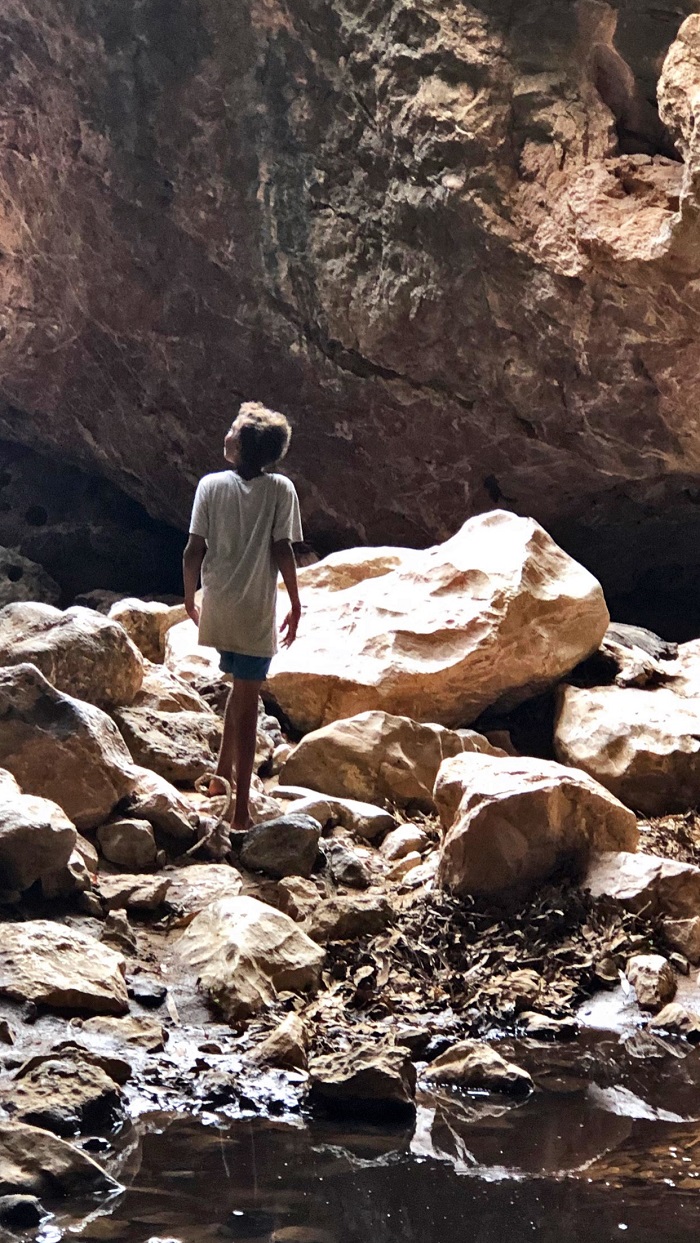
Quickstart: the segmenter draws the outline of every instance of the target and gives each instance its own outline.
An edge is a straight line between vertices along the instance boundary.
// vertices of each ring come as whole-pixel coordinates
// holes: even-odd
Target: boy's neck
[[[265,472],[261,470],[253,473],[248,473],[240,468],[234,468],[234,470],[240,477],[246,481],[249,481],[255,478],[261,477]]]

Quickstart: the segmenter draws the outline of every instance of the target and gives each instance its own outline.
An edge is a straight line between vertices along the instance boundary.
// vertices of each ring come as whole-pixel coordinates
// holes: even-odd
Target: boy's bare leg
[[[249,796],[255,756],[257,736],[258,702],[262,681],[253,681],[234,679],[234,686],[232,694],[233,706],[233,721],[234,755],[236,775],[236,796],[232,824],[234,829],[246,829],[250,826],[249,803]]]
[[[216,777],[222,777],[233,785],[235,781],[234,765],[235,753],[235,723],[234,692],[233,687],[229,693],[225,708],[223,733],[216,770]],[[213,779],[209,788],[210,795],[218,795],[225,793],[225,788]]]

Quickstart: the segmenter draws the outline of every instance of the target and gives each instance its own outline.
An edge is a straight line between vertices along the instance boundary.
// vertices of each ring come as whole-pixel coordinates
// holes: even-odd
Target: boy
[[[197,487],[183,565],[186,610],[199,627],[199,643],[219,649],[221,670],[234,676],[226,707],[223,736],[216,774],[230,781],[235,768],[236,794],[231,827],[244,830],[250,826],[249,796],[256,746],[259,692],[277,647],[275,615],[278,572],[283,576],[291,606],[281,628],[284,647],[294,642],[301,612],[292,544],[303,539],[297,494],[291,481],[285,476],[266,472],[286,454],[292,432],[285,417],[254,402],[243,403],[224,440],[224,457],[232,469],[204,476]],[[194,601],[201,568],[203,590],[201,614]]]

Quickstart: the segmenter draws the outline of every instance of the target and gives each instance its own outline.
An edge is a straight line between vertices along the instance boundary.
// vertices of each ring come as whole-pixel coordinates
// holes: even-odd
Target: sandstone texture
[[[231,1022],[240,1021],[269,1006],[279,991],[311,991],[318,985],[325,954],[289,917],[252,897],[241,896],[221,899],[208,906],[196,916],[177,943],[176,954],[180,964],[196,971],[202,988]]]
[[[54,1057],[49,1056],[19,1075],[3,1101],[11,1116],[23,1122],[38,1126],[62,1136],[70,1136],[80,1132],[108,1128],[123,1119],[118,1086],[101,1068],[73,1053],[60,1053]]]
[[[135,774],[130,755],[114,722],[101,709],[58,692],[33,665],[23,664],[0,669],[0,765],[11,772],[25,793],[43,797],[58,804],[78,829],[88,829],[103,822],[118,802],[132,790]]]
[[[119,954],[82,932],[45,920],[34,920],[26,923],[5,925],[0,943],[0,993],[20,1000],[37,1002],[55,1009],[77,1009],[99,1014],[124,1014],[129,1007],[123,974],[124,960]]]
[[[437,773],[443,760],[462,751],[477,751],[487,754],[500,754],[481,735],[469,730],[453,731],[437,725],[419,723],[407,717],[395,716],[380,710],[360,713],[353,717],[336,721],[305,736],[283,767],[281,777],[285,784],[311,787],[327,795],[374,803],[388,800],[399,805],[413,804],[428,811],[434,810],[433,787]]]
[[[242,845],[240,857],[242,865],[251,871],[261,871],[272,877],[279,879],[289,875],[308,877],[311,873],[318,853],[321,825],[309,815],[291,812],[285,816],[264,822],[253,827],[246,835]]]
[[[601,587],[587,571],[563,552],[536,522],[500,510],[468,520],[452,538],[419,554],[413,552],[395,569],[339,591],[305,590],[305,617],[296,642],[277,656],[267,683],[268,691],[297,728],[307,731],[370,708],[454,727],[469,724],[488,706],[512,706],[549,686],[597,649],[610,621]],[[312,588],[315,566],[304,571]]]
[[[560,689],[555,727],[555,751],[562,763],[573,765],[587,772],[628,806],[649,815],[659,815],[686,810],[697,805],[700,798],[700,700],[682,696],[665,687],[654,689],[621,689],[615,686],[590,689],[566,686]]]
[[[58,805],[46,799],[23,794],[13,776],[0,768],[0,890],[21,891],[67,865],[77,840],[75,827]]]
[[[310,1100],[336,1112],[380,1112],[385,1115],[413,1111],[416,1085],[416,1070],[405,1051],[389,1046],[368,1046],[315,1059],[310,1065]]]
[[[0,434],[99,471],[184,529],[196,477],[218,465],[217,441],[238,397],[255,395],[290,412],[297,426],[291,469],[302,484],[310,533],[319,540],[427,543],[456,529],[465,515],[501,502],[577,533],[591,525],[596,560],[632,584],[651,566],[698,557],[680,542],[683,518],[697,525],[692,494],[698,455],[693,349],[698,323],[692,92],[696,26],[680,27],[695,0],[579,5],[539,0],[515,10],[491,0],[472,5],[390,0],[378,9],[319,7],[252,0],[230,7],[211,0],[158,7],[125,0],[116,26],[112,8],[90,0],[78,10],[67,0],[6,0],[0,27],[6,57],[4,107],[11,133],[2,155],[4,282],[3,394]],[[635,520],[648,514],[649,538],[640,539]]]
[[[152,827],[148,821],[125,818],[100,826],[97,831],[97,840],[101,851],[105,859],[114,864],[127,870],[136,871],[153,868],[156,861],[157,849]]]
[[[458,894],[489,894],[546,879],[558,868],[581,869],[594,851],[634,850],[639,835],[634,814],[583,772],[540,759],[460,756],[460,774],[464,790],[441,848],[438,878],[442,885]]]
[[[132,702],[142,685],[144,661],[122,627],[93,610],[76,607],[62,612],[49,605],[28,602],[8,605],[0,611],[0,665],[34,664],[55,687],[78,698],[105,708]]]

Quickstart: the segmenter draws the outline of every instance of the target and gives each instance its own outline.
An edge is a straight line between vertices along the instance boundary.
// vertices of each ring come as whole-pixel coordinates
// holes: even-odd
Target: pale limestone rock
[[[693,919],[700,910],[700,868],[686,863],[649,854],[622,852],[602,852],[592,858],[582,885],[595,897],[610,896],[632,911],[652,918],[661,917],[677,920]]]
[[[636,817],[603,788],[584,773],[549,761],[522,757],[496,758],[478,755],[460,757],[460,774],[464,792],[442,846],[438,875],[439,883],[459,894],[489,894],[546,879],[558,866],[583,867],[593,851],[635,848],[638,836]]]
[[[135,775],[131,757],[115,724],[102,710],[57,691],[33,665],[24,664],[9,668],[0,668],[0,765],[11,772],[25,792],[49,799],[58,804],[79,830],[88,829],[104,821],[119,801],[132,790]]]
[[[418,868],[422,863],[422,856],[416,851],[411,851],[392,864],[386,875],[386,879],[391,882],[396,882],[404,879],[413,868]]]
[[[280,774],[285,785],[305,786],[327,795],[373,803],[390,800],[401,806],[413,805],[427,811],[434,810],[433,789],[435,778],[443,760],[462,751],[477,751],[487,754],[500,754],[480,734],[466,730],[453,731],[436,724],[420,724],[406,717],[393,716],[383,711],[367,711],[344,720],[338,720],[311,733],[302,739]]]
[[[356,1049],[315,1058],[309,1065],[311,1102],[320,1102],[327,1108],[343,1112],[368,1111],[380,1110],[385,1117],[392,1112],[413,1112],[417,1071],[404,1050],[391,1046],[369,1044]]]
[[[76,829],[58,804],[44,798],[23,794],[13,775],[6,770],[0,769],[0,890],[25,890],[36,881],[64,868],[68,863],[77,840]]]
[[[380,852],[383,857],[391,862],[399,860],[412,852],[421,852],[429,846],[429,839],[425,831],[417,825],[411,824],[404,824],[388,833],[380,847]]]
[[[222,735],[222,722],[214,713],[196,711],[163,712],[147,707],[131,707],[115,710],[115,719],[135,763],[151,770],[168,781],[190,783],[216,767],[216,758]]]
[[[168,875],[171,882],[168,894],[168,902],[183,919],[189,922],[202,910],[221,899],[234,898],[240,895],[243,883],[239,872],[227,864],[210,863],[206,864],[196,863],[184,868],[179,868]]]
[[[19,1193],[30,1193],[49,1198],[59,1195],[74,1195],[96,1192],[113,1192],[119,1190],[119,1184],[108,1175],[87,1154],[46,1130],[13,1120],[7,1122],[0,1120],[0,1194]]]
[[[670,1002],[649,1020],[648,1029],[667,1032],[672,1035],[681,1036],[693,1042],[700,1042],[700,1014],[688,1009],[676,1002]]]
[[[141,655],[121,627],[93,610],[74,607],[63,612],[49,605],[28,602],[8,605],[0,611],[0,665],[16,665],[30,663],[36,666],[57,690],[72,694],[77,698],[104,708],[132,702],[142,685],[143,665]]]
[[[97,831],[97,838],[102,855],[110,862],[133,872],[153,868],[156,861],[157,849],[152,827],[148,821],[132,819],[121,819],[100,826]]]
[[[297,876],[290,876],[279,881],[278,888],[278,900],[279,908],[297,922],[301,922],[311,914],[322,900],[321,895],[313,881]]]
[[[308,1043],[308,1034],[304,1023],[299,1015],[292,1013],[284,1019],[253,1053],[252,1058],[255,1063],[289,1069],[306,1070],[308,1063],[307,1055]]]
[[[639,954],[630,958],[625,969],[626,977],[634,988],[639,1005],[643,1009],[658,1011],[674,998],[677,986],[673,969],[665,958],[658,954]]]
[[[102,1068],[84,1059],[77,1053],[62,1051],[47,1057],[26,1071],[20,1071],[9,1089],[0,1098],[13,1119],[41,1127],[62,1136],[69,1136],[86,1130],[103,1129],[123,1120],[124,1115],[120,1105],[120,1090],[117,1084]]]
[[[128,812],[138,818],[147,820],[156,829],[171,837],[174,841],[186,844],[192,841],[194,834],[192,823],[192,814],[186,801],[176,788],[159,775],[139,766],[134,766],[135,775],[131,793],[128,800]]]
[[[392,922],[393,912],[388,900],[382,895],[359,894],[355,895],[337,895],[317,903],[305,919],[302,926],[305,933],[320,945],[332,941],[355,939],[364,935],[374,935],[382,931]]]
[[[150,1052],[159,1052],[163,1050],[169,1034],[155,1018],[139,1015],[128,1015],[121,1018],[105,1016],[98,1016],[81,1022],[81,1030],[88,1036],[106,1037],[116,1044],[132,1045],[143,1048]]]
[[[303,992],[317,988],[325,953],[288,916],[251,897],[242,896],[216,901],[197,915],[177,943],[175,952],[180,965],[195,970],[202,988],[231,1022],[237,1022],[270,1005],[279,991]]]
[[[664,667],[668,670],[670,677],[667,688],[688,699],[700,699],[700,638],[678,645],[677,659],[664,662]]]
[[[497,703],[509,707],[552,685],[598,647],[609,621],[602,590],[596,580],[559,548],[535,521],[497,510],[471,518],[451,540],[422,552],[411,551],[396,569],[336,591],[306,590],[304,624],[294,645],[277,656],[268,680],[268,690],[296,727],[308,731],[368,708],[453,726],[474,720],[485,708]]]
[[[103,875],[98,876],[96,890],[108,910],[115,910],[119,909],[149,911],[158,909],[167,899],[173,882],[170,876],[150,876],[122,874],[116,875]]]
[[[696,965],[700,963],[700,914],[684,919],[664,919],[661,924],[665,940],[672,950],[680,951],[691,964]]]
[[[123,975],[124,963],[122,956],[94,939],[76,930],[44,920],[33,920],[25,923],[4,925],[0,945],[0,993],[21,1000],[33,1001],[57,1009],[75,1009],[107,1014],[122,1014],[128,1010],[128,999]]]
[[[164,666],[144,660],[143,680],[141,688],[133,702],[133,708],[149,708],[156,711],[173,713],[182,711],[210,713],[209,705],[195,689]]]
[[[305,877],[310,875],[318,854],[321,827],[318,821],[307,815],[290,812],[282,817],[256,825],[246,835],[241,848],[240,861],[242,866],[253,871],[261,871],[277,880],[292,874]]]
[[[555,751],[561,762],[573,765],[587,772],[627,805],[647,815],[657,815],[686,810],[700,801],[700,700],[687,699],[667,688],[639,690],[608,687],[589,689],[567,686],[560,688],[555,729]]]
[[[199,647],[197,627],[189,618],[169,628],[165,636],[164,647],[164,663],[170,670],[187,683],[197,686],[208,683],[215,683],[224,679],[219,667],[219,655],[215,648]]]
[[[97,872],[99,864],[99,856],[96,848],[90,840],[80,834],[76,835],[75,849],[81,857],[89,873],[93,874]]]
[[[43,896],[48,899],[65,899],[89,891],[92,887],[92,880],[81,852],[76,849],[71,854],[68,861],[63,867],[42,876],[41,881],[41,887]]]
[[[357,799],[323,795],[304,787],[293,785],[276,786],[271,792],[278,801],[292,802],[292,810],[311,815],[321,823],[324,827],[330,823],[341,826],[347,830],[367,840],[373,840],[383,833],[395,827],[396,823],[394,816],[382,808]]]
[[[108,616],[119,623],[145,658],[149,661],[161,663],[164,659],[166,634],[171,627],[186,620],[187,616],[184,604],[170,605],[153,601],[144,601],[137,598],[127,597],[114,602],[109,610]]]
[[[505,1060],[492,1046],[479,1041],[467,1040],[452,1046],[434,1060],[421,1075],[429,1083],[453,1085],[465,1088],[520,1095],[530,1093],[535,1088],[530,1074],[522,1068]]]

